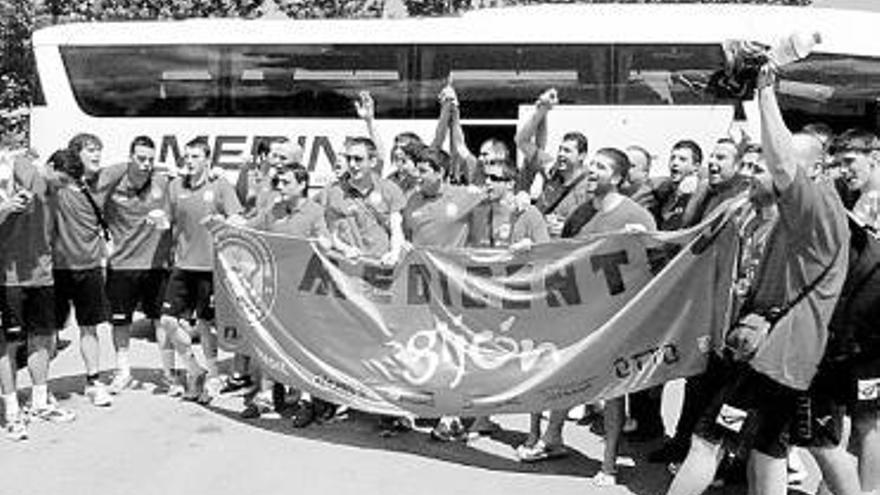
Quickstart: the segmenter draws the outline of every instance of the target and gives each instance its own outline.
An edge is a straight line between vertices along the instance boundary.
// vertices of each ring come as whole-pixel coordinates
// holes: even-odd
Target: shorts
[[[196,318],[208,321],[213,321],[214,317],[213,288],[213,273],[208,271],[193,271],[174,268],[171,273],[167,283],[164,301],[161,314],[178,318],[191,319],[194,312]]]
[[[851,400],[847,404],[848,412],[854,417],[865,414],[876,414],[880,409],[880,356],[865,356],[852,359],[848,367],[850,383]]]
[[[829,448],[840,445],[843,437],[843,418],[853,394],[846,384],[852,383],[848,366],[840,364],[832,364],[822,363],[808,390],[800,393],[798,399],[798,413],[790,432],[792,444],[802,447]]]
[[[161,315],[162,302],[165,296],[166,283],[168,276],[167,270],[157,269],[131,270],[117,270],[109,269],[107,275],[106,292],[109,300],[113,325],[130,325],[132,321],[132,315],[139,304],[146,317],[150,319],[158,319]]]
[[[16,286],[0,288],[0,314],[2,314],[2,330],[7,341],[14,342],[24,341],[28,335],[38,335],[47,336],[56,334],[55,294],[53,286],[31,287],[24,287]]]
[[[740,364],[732,380],[728,381],[717,393],[695,427],[695,434],[713,444],[720,444],[730,453],[744,460],[751,449],[775,458],[786,458],[790,445],[790,428],[796,418],[798,391],[778,383],[766,376],[757,372],[746,364]]]
[[[66,323],[70,313],[70,303],[74,307],[78,326],[94,326],[109,320],[109,306],[105,293],[105,277],[103,267],[83,270],[54,270],[53,274],[55,286],[55,298],[56,328],[63,328]]]

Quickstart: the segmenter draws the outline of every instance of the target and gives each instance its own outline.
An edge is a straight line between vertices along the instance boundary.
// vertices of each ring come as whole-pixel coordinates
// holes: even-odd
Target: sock
[[[118,349],[116,355],[117,369],[119,374],[127,376],[131,374],[129,359],[129,353],[128,349]]]
[[[20,410],[16,391],[2,396],[5,407],[5,414],[7,421],[11,420],[18,417],[20,413]]]
[[[48,393],[47,384],[41,385],[33,385],[32,390],[31,404],[34,409],[43,409],[49,407],[48,400]]]

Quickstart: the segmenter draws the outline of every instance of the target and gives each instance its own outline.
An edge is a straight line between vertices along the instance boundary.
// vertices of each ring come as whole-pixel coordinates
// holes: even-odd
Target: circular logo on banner
[[[218,274],[223,286],[237,303],[248,306],[239,310],[253,312],[258,321],[265,319],[274,307],[277,291],[276,266],[272,253],[265,241],[255,235],[248,232],[230,229],[223,232],[218,236],[215,248],[218,261],[221,261],[227,272]]]

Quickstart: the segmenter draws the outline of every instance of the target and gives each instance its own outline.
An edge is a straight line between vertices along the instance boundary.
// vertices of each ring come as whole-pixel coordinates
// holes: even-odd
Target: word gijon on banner
[[[444,370],[453,369],[453,375],[448,384],[449,388],[456,388],[464,377],[469,364],[475,369],[488,371],[497,369],[512,361],[518,360],[520,371],[524,373],[531,371],[543,359],[550,363],[557,363],[560,359],[559,351],[553,343],[546,342],[536,345],[532,339],[524,339],[518,342],[512,338],[487,330],[476,332],[464,325],[462,315],[452,316],[452,323],[459,328],[457,332],[450,329],[448,323],[435,318],[435,328],[416,332],[409,336],[404,343],[394,340],[385,343],[391,350],[391,354],[381,359],[371,359],[365,365],[389,377],[401,377],[413,385],[424,385],[435,379],[442,365]],[[516,321],[514,316],[500,324],[499,331],[504,333]]]

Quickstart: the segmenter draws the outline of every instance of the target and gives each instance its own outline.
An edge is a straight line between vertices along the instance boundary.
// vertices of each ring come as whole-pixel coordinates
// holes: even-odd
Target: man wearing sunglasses
[[[376,144],[368,137],[355,137],[346,141],[343,155],[348,167],[347,174],[338,182],[330,186],[324,199],[327,210],[327,219],[334,241],[334,245],[351,257],[365,256],[376,259],[385,266],[392,266],[396,264],[401,254],[404,241],[401,212],[405,203],[405,197],[400,188],[391,181],[380,177],[377,171],[378,158]]]

